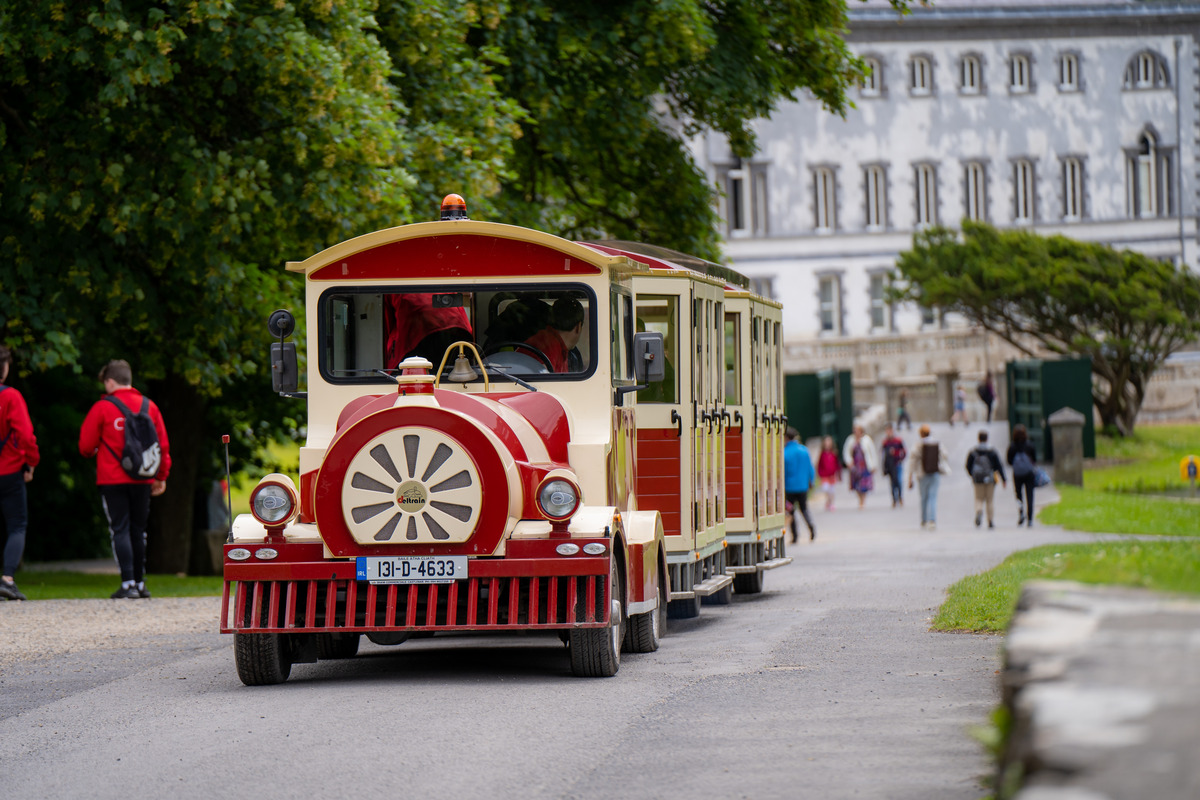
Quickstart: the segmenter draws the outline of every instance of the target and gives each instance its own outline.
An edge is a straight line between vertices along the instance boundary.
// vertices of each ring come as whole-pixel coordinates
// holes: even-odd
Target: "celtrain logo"
[[[428,493],[424,486],[418,481],[407,481],[398,487],[396,493],[396,501],[401,510],[410,513],[415,513],[424,508],[428,499]]]

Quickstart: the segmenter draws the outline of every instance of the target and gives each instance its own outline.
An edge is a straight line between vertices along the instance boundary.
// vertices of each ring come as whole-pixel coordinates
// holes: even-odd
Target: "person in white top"
[[[867,435],[861,425],[857,424],[853,428],[853,433],[845,441],[842,454],[843,462],[849,470],[850,487],[858,496],[860,509],[864,506],[866,494],[873,489],[873,475],[878,469],[879,462],[877,449],[871,437]]]

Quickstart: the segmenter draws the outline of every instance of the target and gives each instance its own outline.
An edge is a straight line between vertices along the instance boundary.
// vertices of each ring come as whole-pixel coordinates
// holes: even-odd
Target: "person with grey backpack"
[[[978,445],[969,452],[966,463],[966,470],[971,477],[974,486],[975,508],[975,526],[980,528],[984,509],[986,508],[988,528],[994,528],[994,501],[995,485],[997,477],[1006,487],[1007,481],[1002,462],[997,452],[988,443],[988,432],[983,430],[978,433]]]
[[[1012,430],[1012,440],[1007,450],[1006,461],[1012,468],[1014,489],[1018,507],[1018,525],[1026,524],[1032,527],[1034,514],[1034,492],[1036,477],[1036,450],[1029,441],[1026,426],[1017,423]]]
[[[113,551],[121,572],[121,586],[110,596],[115,599],[138,599],[152,596],[145,586],[146,528],[151,498],[164,492],[171,463],[166,427],[157,405],[132,387],[132,369],[126,360],[112,360],[102,369],[99,376],[106,392],[90,409],[81,427],[79,449],[83,456],[97,458],[97,483],[106,517],[109,523]]]

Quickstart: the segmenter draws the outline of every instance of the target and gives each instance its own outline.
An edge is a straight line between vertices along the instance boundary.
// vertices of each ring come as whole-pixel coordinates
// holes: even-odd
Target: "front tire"
[[[275,685],[285,682],[289,676],[292,663],[287,640],[283,634],[251,634],[235,633],[234,638],[236,667],[240,679],[246,686]]]
[[[609,624],[604,628],[573,629],[569,631],[569,645],[572,673],[581,677],[611,677],[619,670],[621,648],[625,637],[623,584],[618,569],[618,560],[613,557],[610,570]]]

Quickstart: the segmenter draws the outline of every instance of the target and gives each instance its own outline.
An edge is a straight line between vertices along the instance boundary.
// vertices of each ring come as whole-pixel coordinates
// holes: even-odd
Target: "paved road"
[[[1014,504],[1005,494],[995,532],[973,528],[969,479],[960,467],[979,427],[939,429],[957,473],[944,483],[937,532],[919,531],[915,497],[902,509],[892,509],[885,489],[877,489],[862,511],[843,500],[832,514],[817,510],[818,540],[795,547],[796,564],[768,573],[764,594],[705,609],[699,619],[673,624],[659,653],[627,657],[615,679],[586,680],[570,678],[565,650],[556,638],[435,638],[386,649],[368,644],[355,660],[298,666],[283,686],[249,689],[237,680],[229,638],[194,633],[17,665],[0,677],[0,783],[9,797],[64,797],[307,797],[334,792],[368,797],[449,796],[610,798],[614,797],[893,798],[974,800],[985,793],[978,782],[989,766],[966,729],[984,721],[998,700],[999,637],[929,633],[927,626],[949,583],[1000,562],[1009,552],[1043,543],[1091,538],[1040,526],[1016,529]]]

